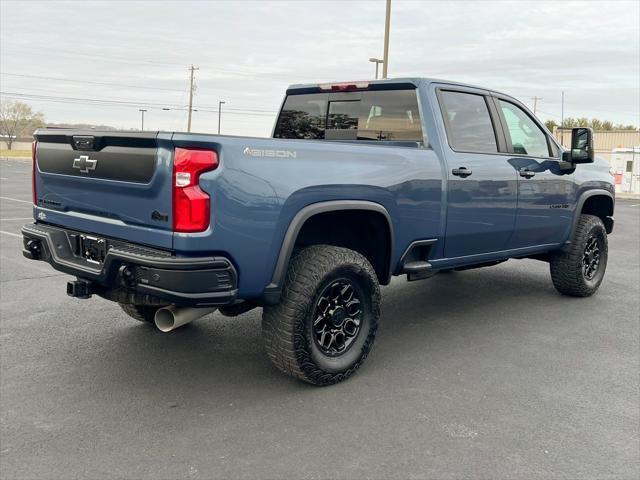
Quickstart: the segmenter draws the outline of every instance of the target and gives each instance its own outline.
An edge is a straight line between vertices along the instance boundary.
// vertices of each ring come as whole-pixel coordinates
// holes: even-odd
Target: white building
[[[632,148],[616,148],[612,150],[610,158],[610,163],[612,167],[615,178],[615,184],[616,192],[633,193],[640,193],[640,146],[636,146]]]

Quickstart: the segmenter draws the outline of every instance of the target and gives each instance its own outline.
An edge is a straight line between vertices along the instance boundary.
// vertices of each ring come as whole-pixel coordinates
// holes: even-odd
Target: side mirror
[[[571,144],[571,150],[563,152],[563,160],[574,164],[585,163],[593,163],[594,161],[593,132],[591,128],[578,127],[572,129]]]

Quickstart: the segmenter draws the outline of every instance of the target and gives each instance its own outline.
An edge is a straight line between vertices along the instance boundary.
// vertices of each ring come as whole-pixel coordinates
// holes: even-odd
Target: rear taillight
[[[37,201],[36,178],[36,159],[37,141],[34,140],[32,143],[32,196],[33,204],[37,206]]]
[[[173,230],[177,232],[198,232],[206,230],[210,223],[210,196],[199,187],[199,178],[202,173],[217,168],[218,164],[218,158],[216,152],[209,150],[176,148],[174,157],[173,178]]]

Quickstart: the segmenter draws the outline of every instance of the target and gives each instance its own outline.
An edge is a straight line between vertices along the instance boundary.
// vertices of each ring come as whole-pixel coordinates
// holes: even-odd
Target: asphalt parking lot
[[[383,289],[383,317],[373,353],[358,374],[345,383],[321,389],[285,378],[272,367],[261,347],[259,310],[231,320],[215,313],[167,335],[127,317],[116,305],[98,298],[77,301],[65,295],[66,276],[21,256],[20,226],[31,216],[30,163],[18,160],[0,160],[1,349],[0,354],[0,478],[29,478],[549,478],[638,478],[640,467],[640,200],[618,200],[607,275],[598,295],[587,299],[566,298],[554,291],[546,263],[513,260],[491,268],[441,275],[427,281],[408,283],[401,277]]]

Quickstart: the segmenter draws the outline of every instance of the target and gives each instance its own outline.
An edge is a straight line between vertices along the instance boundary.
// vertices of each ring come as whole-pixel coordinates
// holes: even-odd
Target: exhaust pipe
[[[157,328],[163,332],[169,332],[179,327],[210,313],[214,312],[218,307],[200,308],[178,307],[171,305],[173,306],[164,307],[157,310],[155,316],[155,324]]]

